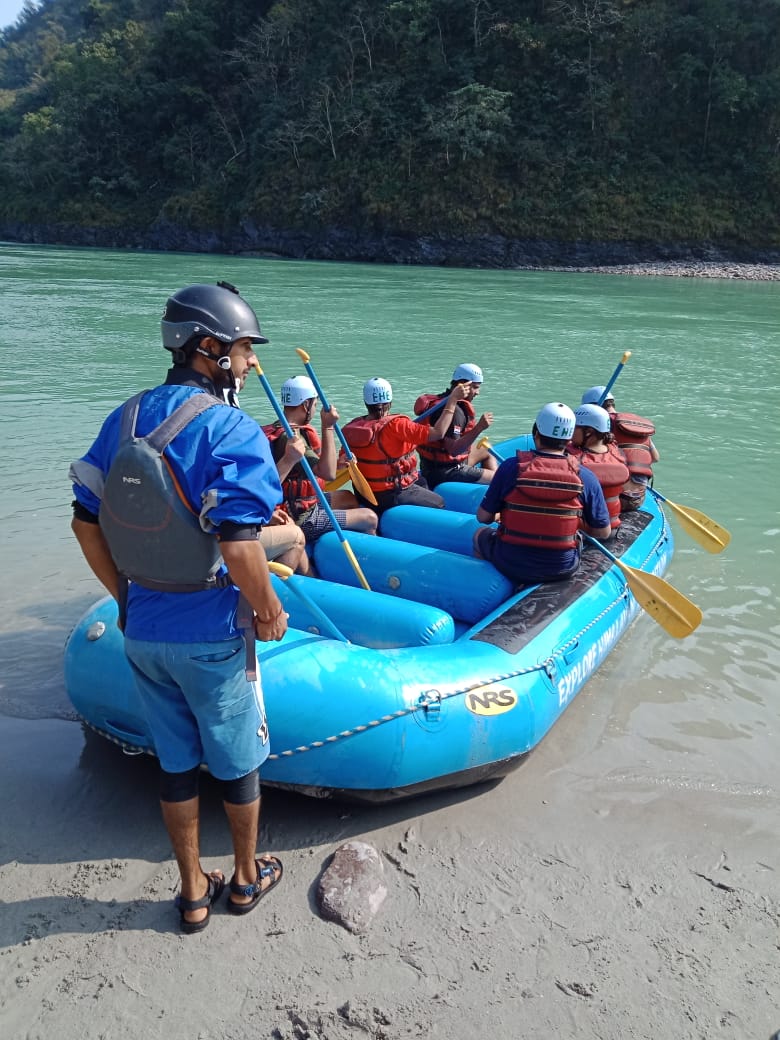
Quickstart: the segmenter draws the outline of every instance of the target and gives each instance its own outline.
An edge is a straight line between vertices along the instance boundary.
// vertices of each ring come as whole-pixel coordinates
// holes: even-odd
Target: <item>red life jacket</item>
[[[614,531],[620,524],[620,494],[624,485],[629,479],[629,470],[623,455],[614,443],[610,443],[607,452],[599,453],[571,446],[566,450],[597,477],[602,488],[609,513],[611,526]]]
[[[576,534],[580,526],[583,484],[579,476],[580,461],[570,455],[551,456],[529,451],[517,452],[518,473],[515,487],[507,496],[502,505],[498,537],[506,543],[560,551],[574,549],[577,544]]]
[[[442,440],[420,445],[417,449],[421,458],[436,465],[443,466],[451,466],[466,460],[469,453],[468,449],[456,455],[447,452],[443,446]],[[417,398],[414,405],[415,415],[420,415],[440,401],[444,404],[451,391],[447,390],[442,394],[424,394]],[[462,436],[472,430],[475,424],[475,413],[472,405],[469,401],[461,400],[456,407],[462,408],[466,418],[466,425],[457,436]],[[439,416],[432,415],[423,420],[423,424],[431,426],[431,420]]]
[[[382,441],[382,432],[395,416],[387,415],[380,418],[373,418],[368,415],[354,419],[341,429],[358,464],[360,470],[375,493],[395,489],[409,488],[419,477],[414,445],[401,456],[392,456],[384,447]]]
[[[318,495],[300,463],[296,463],[282,483],[284,510],[295,520],[319,501]],[[283,457],[288,439],[282,424],[278,421],[262,428],[271,443],[272,455],[276,463]],[[302,436],[307,445],[306,457],[313,467],[319,460],[321,449],[321,443],[318,435],[312,426],[306,425],[297,428],[297,432]],[[320,487],[324,486],[324,481],[317,477]]]
[[[631,476],[638,474],[648,478],[652,477],[652,454],[650,448],[650,440],[655,432],[654,423],[634,413],[612,413],[611,424],[617,447],[623,451]]]

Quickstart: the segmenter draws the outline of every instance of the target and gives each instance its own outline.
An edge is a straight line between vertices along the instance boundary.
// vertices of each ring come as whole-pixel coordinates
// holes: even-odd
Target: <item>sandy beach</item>
[[[606,757],[603,736],[614,705],[600,703],[597,678],[521,768],[501,783],[376,807],[321,802],[270,790],[264,796],[261,846],[282,855],[286,873],[281,889],[245,918],[232,918],[221,905],[202,935],[182,936],[172,903],[177,877],[156,802],[156,763],[147,757],[131,758],[97,736],[86,739],[78,722],[6,720],[0,732],[3,808],[0,934],[0,1015],[4,1039],[158,1037],[209,1040],[444,1037],[550,1037],[710,1040],[714,1036],[767,1039],[780,1026],[777,790],[705,775],[660,775],[640,762]],[[319,917],[314,896],[317,880],[336,848],[351,837],[371,843],[383,856],[389,897],[366,933],[357,936]],[[226,825],[208,777],[203,788],[203,848],[205,867],[231,870]],[[575,737],[579,757],[567,759]]]

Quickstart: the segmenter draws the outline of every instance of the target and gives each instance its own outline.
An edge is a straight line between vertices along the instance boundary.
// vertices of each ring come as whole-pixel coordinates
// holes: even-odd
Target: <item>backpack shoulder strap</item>
[[[131,439],[135,436],[135,431],[138,414],[142,398],[149,390],[142,390],[126,401],[122,409],[120,419],[119,442],[121,444]]]
[[[191,396],[185,401],[168,417],[147,435],[145,439],[149,446],[161,453],[174,438],[195,418],[207,410],[218,405],[223,405],[223,402],[207,393],[198,393]]]

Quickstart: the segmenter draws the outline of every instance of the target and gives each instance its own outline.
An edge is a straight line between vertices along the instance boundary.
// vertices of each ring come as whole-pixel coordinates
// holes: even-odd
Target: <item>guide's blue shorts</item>
[[[185,772],[205,762],[212,775],[221,780],[237,779],[258,768],[267,759],[270,749],[269,736],[260,682],[248,682],[245,673],[244,640],[238,637],[219,642],[167,643],[125,638],[125,648],[157,756],[164,771],[174,773]]]

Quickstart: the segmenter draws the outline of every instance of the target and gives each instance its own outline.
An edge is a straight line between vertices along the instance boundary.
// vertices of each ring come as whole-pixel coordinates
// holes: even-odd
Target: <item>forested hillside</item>
[[[692,240],[770,246],[780,245],[780,2],[774,0],[172,0],[51,0],[38,10],[29,5],[19,22],[0,37],[0,220],[105,227],[145,227],[162,220],[186,227],[229,231],[247,222],[288,229],[338,228],[356,231],[599,240]]]

